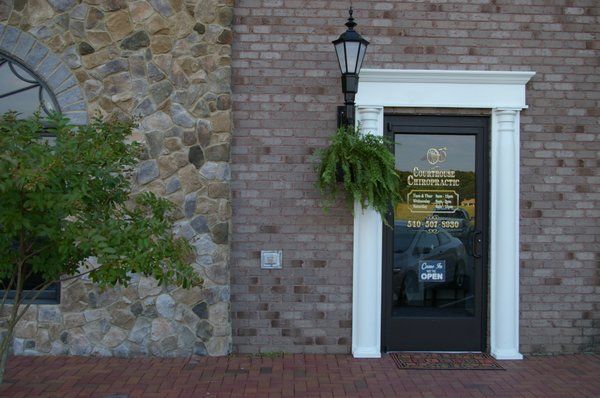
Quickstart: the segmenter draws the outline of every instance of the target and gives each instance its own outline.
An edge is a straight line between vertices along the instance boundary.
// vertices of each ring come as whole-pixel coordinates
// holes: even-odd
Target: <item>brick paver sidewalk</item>
[[[506,370],[399,370],[389,356],[378,359],[355,359],[348,355],[287,355],[277,358],[241,356],[225,358],[211,358],[201,357],[168,359],[150,358],[33,357],[10,357],[4,384],[0,386],[0,397],[22,398],[47,397],[147,398],[194,397],[401,397],[596,397],[600,396],[600,355],[577,355],[546,357],[529,357],[522,361],[504,361],[500,363]]]

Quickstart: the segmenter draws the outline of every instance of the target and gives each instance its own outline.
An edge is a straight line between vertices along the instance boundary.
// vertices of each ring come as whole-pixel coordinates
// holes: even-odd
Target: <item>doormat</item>
[[[399,369],[440,370],[504,370],[495,359],[488,355],[483,353],[421,353],[402,352],[398,353],[389,353]]]

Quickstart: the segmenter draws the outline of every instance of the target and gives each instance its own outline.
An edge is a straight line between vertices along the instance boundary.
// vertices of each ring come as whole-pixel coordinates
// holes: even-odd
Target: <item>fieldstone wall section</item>
[[[152,279],[135,277],[128,288],[118,287],[101,291],[83,277],[62,284],[60,305],[33,305],[18,326],[14,344],[14,354],[132,355],[182,356],[187,355],[225,355],[231,351],[229,267],[231,206],[230,199],[230,147],[232,127],[231,102],[231,53],[233,0],[144,0],[136,1],[114,0],[10,0],[0,2],[0,48],[18,58],[49,82],[65,111],[71,111],[73,123],[81,123],[94,116],[139,117],[139,126],[132,138],[146,142],[146,150],[135,180],[136,190],[149,190],[174,202],[178,207],[176,230],[192,242],[198,252],[194,266],[205,281],[204,287],[190,290],[158,287]]]

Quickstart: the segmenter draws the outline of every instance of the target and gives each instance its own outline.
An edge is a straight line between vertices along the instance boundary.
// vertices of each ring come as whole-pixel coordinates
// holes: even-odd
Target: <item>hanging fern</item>
[[[353,213],[354,207],[354,202],[358,201],[363,209],[370,207],[379,213],[383,221],[387,226],[386,215],[391,207],[400,201],[400,179],[395,168],[395,156],[390,150],[392,143],[383,137],[370,134],[362,134],[359,128],[354,128],[350,126],[344,126],[339,128],[332,138],[329,146],[315,152],[320,162],[315,166],[319,177],[316,184],[323,197],[322,201],[326,210],[335,201],[340,187],[339,179],[341,178],[347,205]]]

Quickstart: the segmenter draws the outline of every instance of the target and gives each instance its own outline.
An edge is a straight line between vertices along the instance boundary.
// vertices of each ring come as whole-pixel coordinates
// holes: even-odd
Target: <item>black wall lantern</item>
[[[345,105],[338,107],[338,126],[347,125],[354,126],[354,112],[355,96],[358,90],[358,83],[359,75],[369,42],[353,29],[357,25],[354,21],[352,8],[350,8],[348,21],[346,23],[347,30],[337,39],[333,41],[338,61],[342,75],[342,89],[345,99]]]

